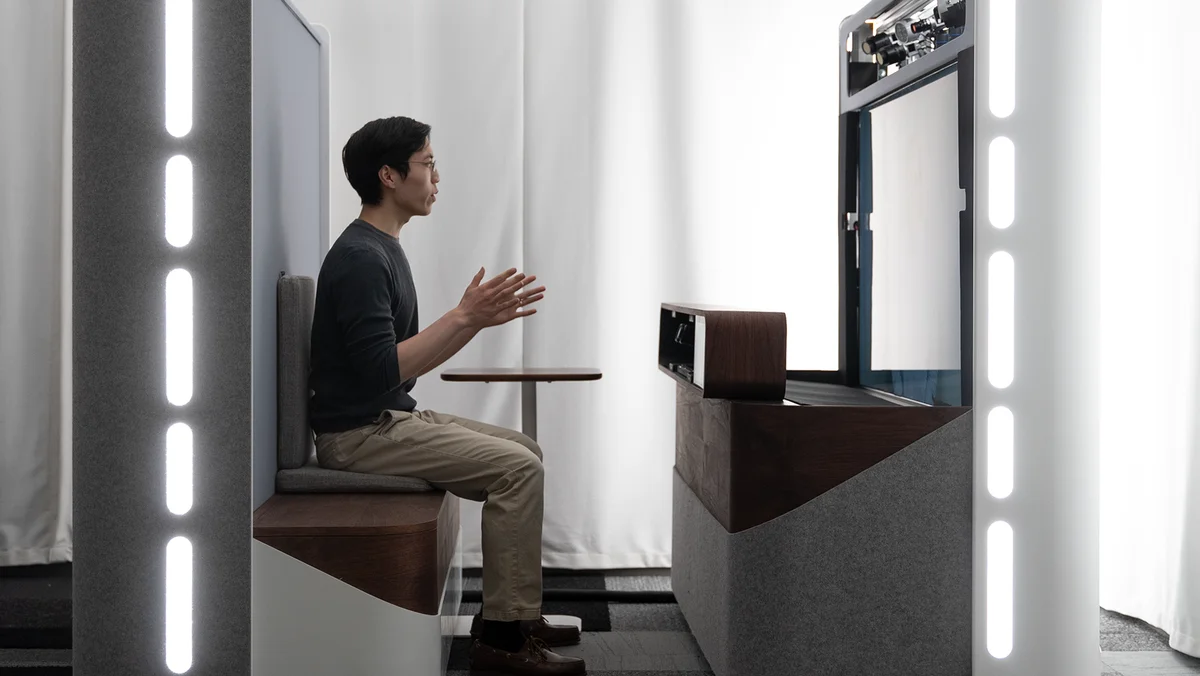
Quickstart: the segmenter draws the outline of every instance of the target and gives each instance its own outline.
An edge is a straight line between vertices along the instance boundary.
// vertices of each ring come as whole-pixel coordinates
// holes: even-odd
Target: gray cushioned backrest
[[[315,302],[315,282],[311,277],[280,275],[277,286],[277,343],[278,347],[277,380],[277,404],[278,466],[280,470],[301,468],[316,453],[308,418],[310,349],[311,331]]]

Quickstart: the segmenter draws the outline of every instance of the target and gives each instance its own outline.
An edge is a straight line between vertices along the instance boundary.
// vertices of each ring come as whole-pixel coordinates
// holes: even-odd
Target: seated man
[[[536,313],[527,307],[542,298],[545,287],[527,288],[535,279],[511,269],[485,282],[482,268],[469,283],[458,305],[419,332],[417,294],[399,233],[412,217],[430,214],[439,182],[429,138],[430,126],[402,116],[372,121],[351,136],[341,153],[346,177],[361,198],[362,211],[331,247],[318,276],[311,343],[310,414],[320,464],[331,469],[416,477],[464,499],[484,502],[482,517],[483,577],[482,630],[471,651],[472,668],[515,674],[579,674],[585,671],[583,660],[554,654],[546,647],[579,643],[577,628],[549,625],[542,616],[541,544],[543,513],[543,470],[540,447],[530,438],[517,432],[444,413],[418,409],[410,393],[416,380],[449,359],[483,329]]]

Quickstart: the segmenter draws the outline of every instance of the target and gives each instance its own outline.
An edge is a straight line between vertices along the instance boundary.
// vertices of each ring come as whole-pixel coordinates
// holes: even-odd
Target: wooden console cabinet
[[[786,321],[783,314],[663,303],[657,366],[677,383],[672,542],[672,585],[678,604],[717,676],[745,673],[846,673],[959,675],[970,669],[972,526],[972,421],[970,407],[925,406],[842,385],[786,379]]]

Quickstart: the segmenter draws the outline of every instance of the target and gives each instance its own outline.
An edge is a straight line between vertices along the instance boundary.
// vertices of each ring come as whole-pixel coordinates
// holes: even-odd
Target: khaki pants
[[[543,518],[543,471],[541,450],[533,440],[518,432],[447,414],[420,409],[413,412],[385,411],[373,425],[337,434],[323,434],[316,437],[317,456],[321,466],[337,470],[416,477],[464,499],[482,502],[483,619],[504,621],[538,619],[541,615],[542,586],[541,545]]]

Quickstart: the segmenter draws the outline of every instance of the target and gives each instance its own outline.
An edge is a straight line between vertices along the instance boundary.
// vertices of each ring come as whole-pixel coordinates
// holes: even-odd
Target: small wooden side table
[[[589,381],[598,380],[603,376],[599,370],[587,368],[488,368],[466,369],[448,369],[441,374],[442,380],[453,382],[520,382],[522,386],[522,433],[537,441],[537,382],[574,381]]]
[[[520,382],[522,386],[522,433],[537,441],[537,382],[588,381],[598,380],[603,376],[599,370],[583,368],[488,368],[466,369],[461,368],[444,370],[441,375],[442,380],[452,382]],[[551,615],[546,617],[551,623],[571,625],[582,628],[581,617]],[[472,617],[459,617],[455,636],[468,636]],[[581,590],[545,590],[543,594],[543,600],[557,600],[555,592],[580,595]],[[464,591],[464,601],[469,598],[475,602],[477,594]]]

